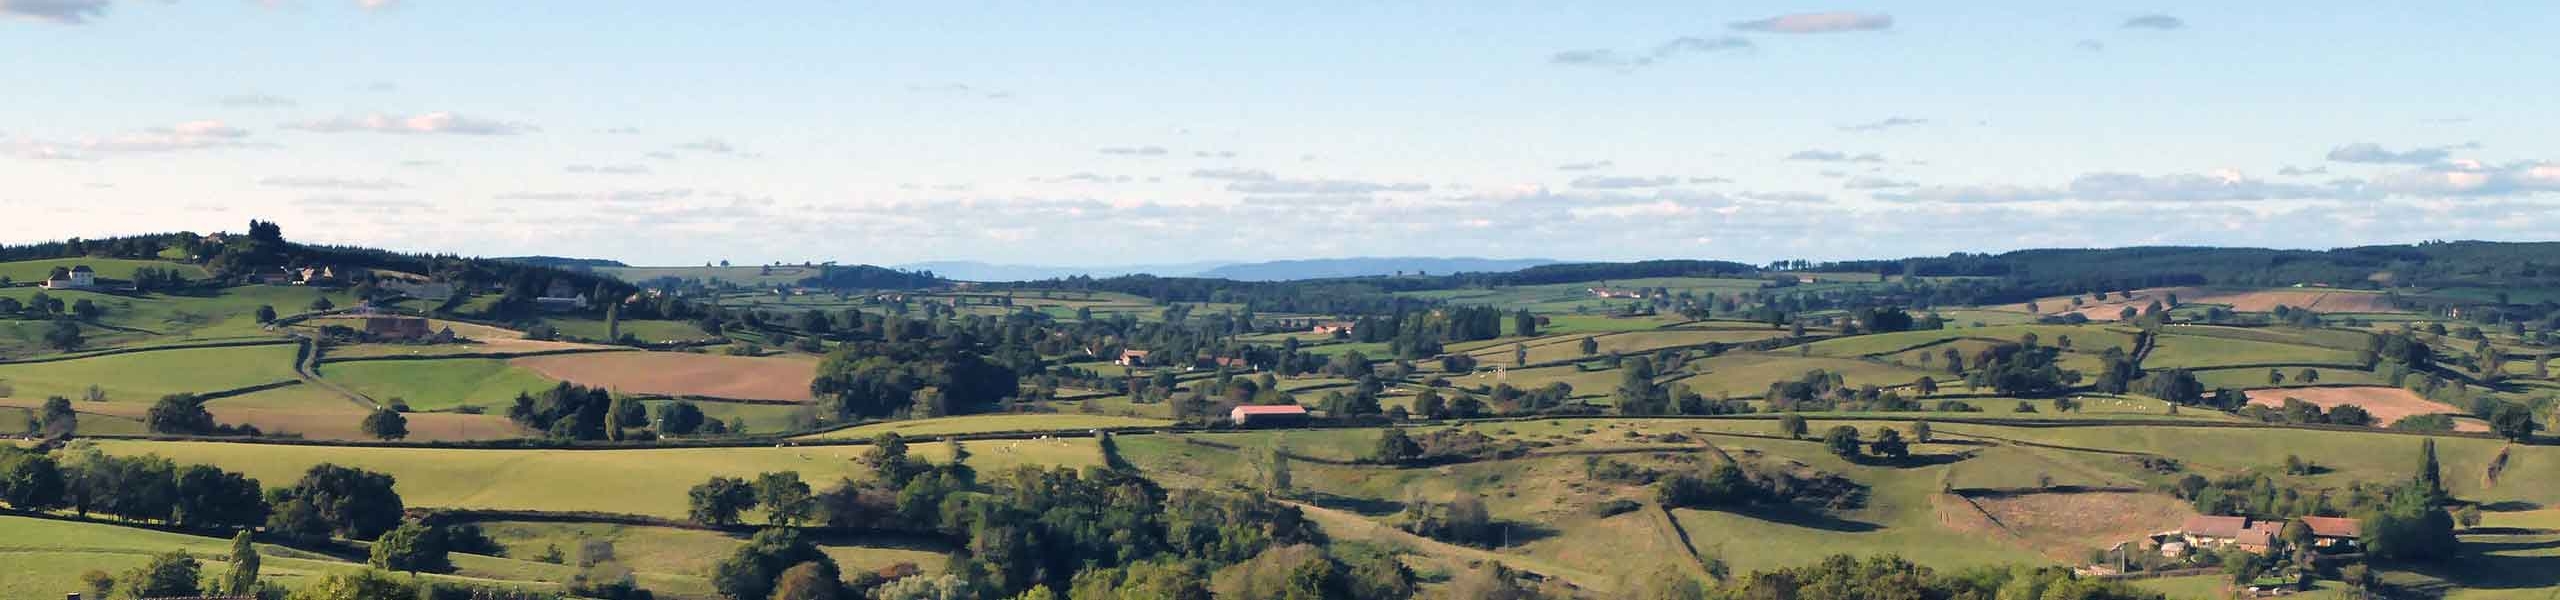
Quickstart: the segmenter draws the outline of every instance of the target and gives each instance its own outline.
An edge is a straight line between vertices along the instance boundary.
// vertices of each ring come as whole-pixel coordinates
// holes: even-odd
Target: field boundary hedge
[[[642,350],[624,346],[616,346],[605,348],[576,348],[545,350],[522,352],[480,352],[438,355],[391,355],[336,358],[322,358],[319,362],[323,364],[393,361],[418,361],[456,359],[505,359],[577,354],[620,352],[637,352]]]
[[[50,363],[155,351],[224,348],[292,344],[297,342],[285,339],[265,339],[261,340],[240,340],[178,344],[155,346],[115,348],[85,353],[18,359],[0,360],[0,365],[35,364]]]

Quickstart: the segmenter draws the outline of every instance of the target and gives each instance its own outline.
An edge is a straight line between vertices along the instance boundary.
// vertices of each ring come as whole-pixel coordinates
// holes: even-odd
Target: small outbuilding
[[[1296,405],[1247,405],[1234,407],[1230,413],[1231,421],[1242,427],[1271,427],[1301,425],[1309,421],[1312,417],[1304,406]]]

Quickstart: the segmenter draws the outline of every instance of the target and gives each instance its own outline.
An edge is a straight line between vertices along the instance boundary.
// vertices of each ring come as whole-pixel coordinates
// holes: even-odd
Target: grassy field
[[[325,388],[306,384],[285,387],[211,401],[205,405],[221,423],[255,425],[269,435],[295,434],[307,439],[332,440],[373,440],[360,427],[361,421],[370,411]],[[414,412],[406,414],[409,441],[447,441],[515,438],[527,434],[499,412],[479,415],[443,412]]]
[[[445,410],[463,406],[481,406],[502,414],[518,394],[552,388],[557,382],[531,370],[511,365],[504,359],[464,358],[450,359],[324,363],[319,370],[322,377],[385,403],[395,398],[401,399],[414,409],[424,411]]]
[[[1896,386],[1908,384],[1923,376],[1946,377],[1942,374],[1878,362],[1841,358],[1795,356],[1790,353],[1743,353],[1737,352],[1691,362],[1687,367],[1698,374],[1676,380],[1711,398],[1721,393],[1736,396],[1755,396],[1765,393],[1772,382],[1797,380],[1811,370],[1819,369],[1841,374],[1845,385],[1853,387],[1863,385]]]
[[[136,270],[145,267],[174,270],[182,277],[190,279],[203,279],[210,276],[205,269],[196,265],[166,261],[101,258],[67,258],[8,262],[0,262],[0,276],[19,283],[34,283],[43,281],[54,267],[68,269],[80,266],[90,266],[100,279],[130,280]]]
[[[1024,413],[959,416],[876,423],[805,436],[801,439],[868,439],[882,433],[895,432],[903,436],[926,436],[1013,431],[1061,430],[1132,427],[1158,427],[1172,424],[1170,420],[1065,413],[1043,414]]]
[[[2135,337],[2129,330],[2101,325],[2004,325],[1994,326],[1908,331],[1847,337],[1816,342],[1808,345],[1812,354],[1824,356],[1851,357],[1903,352],[1914,347],[1944,340],[1973,339],[2015,343],[2026,334],[2035,334],[2042,345],[2059,346],[2063,337],[2071,339],[2070,351],[2097,354],[2112,346],[2130,352],[2134,349]]]
[[[84,589],[79,574],[94,569],[117,575],[147,562],[152,554],[182,549],[203,562],[207,576],[226,572],[230,540],[94,523],[65,522],[17,516],[0,516],[0,561],[0,598],[49,598]],[[425,575],[443,580],[542,588],[556,587],[542,582],[565,581],[574,568],[498,558],[456,555],[457,575]],[[362,565],[286,547],[259,544],[261,579],[292,588],[300,587],[325,574],[362,569]]]
[[[139,411],[117,410],[111,413],[94,412],[110,407],[94,403],[75,403],[75,435],[127,435],[147,433],[145,423],[133,415]],[[18,434],[40,412],[43,403],[42,399],[14,398],[0,398],[0,433]],[[126,408],[132,405],[118,403],[111,406],[118,408]]]
[[[57,395],[79,399],[91,384],[103,389],[109,401],[149,403],[169,394],[214,392],[296,379],[291,368],[297,350],[288,344],[247,347],[157,350],[50,362],[0,365],[0,378],[14,387],[14,397],[39,399]]]
[[[1588,335],[1597,345],[1597,354],[1619,353],[1625,355],[1638,355],[1665,348],[1692,346],[1713,342],[1737,344],[1783,336],[1783,330],[1745,330],[1650,330]],[[1525,343],[1530,364],[1582,358],[1581,341],[1585,336],[1549,336]],[[1469,352],[1481,362],[1512,364],[1515,349],[1507,345],[1498,345]]]
[[[103,440],[93,442],[107,453],[121,455],[157,454],[184,463],[206,463],[241,472],[277,485],[293,481],[312,465],[330,463],[385,472],[398,478],[397,489],[409,506],[635,513],[680,518],[685,514],[686,490],[714,475],[749,477],[768,471],[796,471],[822,490],[841,478],[869,476],[855,459],[869,449],[865,446],[698,448],[565,451],[547,450],[465,450],[422,448],[361,448],[222,443]],[[1027,464],[1081,467],[1100,464],[1099,452],[1091,439],[1057,439],[1022,443],[1009,452],[998,452],[990,443],[973,445],[972,465],[983,471]],[[939,461],[948,458],[947,445],[915,444],[916,454]]]
[[[703,331],[692,322],[661,320],[624,320],[619,323],[619,333],[637,337],[645,343],[700,340],[717,336]],[[603,319],[545,318],[542,323],[551,325],[564,335],[587,339],[611,341],[607,324]]]
[[[2207,368],[2221,366],[2260,364],[2357,364],[2362,359],[2357,352],[2332,348],[2223,337],[2184,334],[2182,328],[2157,337],[2152,352],[2145,358],[2143,367],[2154,369],[2177,368]]]
[[[25,287],[0,289],[0,296],[26,302],[39,292],[69,304],[85,299],[105,310],[96,327],[86,330],[88,349],[274,336],[262,330],[254,318],[258,306],[271,306],[284,315],[304,310],[317,298],[327,297],[335,306],[349,306],[354,300],[343,291],[281,286],[237,286],[201,295],[125,295],[73,290],[51,291]]]
[[[657,582],[650,588],[659,595],[674,594],[690,597],[710,597],[716,593],[708,580],[715,564],[745,542],[744,536],[710,531],[614,524],[497,521],[480,523],[481,530],[504,549],[507,556],[528,559],[540,557],[556,548],[567,561],[577,562],[583,543],[600,542],[611,544],[616,561],[634,570],[642,579]],[[947,549],[874,544],[860,545],[860,541],[819,537],[819,547],[847,572],[874,571],[900,563],[912,563],[926,572],[937,572],[944,565]]]

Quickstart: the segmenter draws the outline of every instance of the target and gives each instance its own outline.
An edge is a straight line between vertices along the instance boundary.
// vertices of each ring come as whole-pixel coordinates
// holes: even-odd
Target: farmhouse
[[[367,316],[364,320],[364,332],[370,337],[377,339],[411,341],[423,340],[434,336],[428,320],[423,318],[402,316]]]
[[[1329,336],[1336,335],[1346,335],[1354,331],[1355,323],[1348,321],[1328,321],[1316,324],[1310,331],[1315,334]]]
[[[1115,364],[1127,367],[1147,366],[1150,352],[1145,350],[1124,349],[1115,360]]]
[[[1587,290],[1596,297],[1605,298],[1622,298],[1629,299],[1642,298],[1642,291],[1618,289],[1603,287],[1594,287]]]
[[[50,277],[40,285],[45,288],[57,290],[74,289],[90,289],[96,286],[95,271],[87,265],[77,265],[66,272]]]
[[[2189,545],[2195,547],[2221,547],[2232,543],[2238,539],[2243,532],[2248,530],[2250,521],[2247,517],[2207,516],[2200,515],[2186,519],[2176,533]]]
[[[1311,418],[1305,407],[1297,405],[1248,405],[1232,408],[1230,415],[1231,421],[1237,425],[1246,427],[1267,426],[1285,426],[1303,424]]]
[[[2361,538],[2360,522],[2350,518],[2305,516],[2298,519],[2307,526],[2313,538],[2313,546],[2318,547],[2352,547],[2360,542]]]
[[[550,312],[569,312],[587,309],[591,300],[587,294],[575,292],[574,286],[563,280],[553,280],[542,295],[533,299],[539,309]]]

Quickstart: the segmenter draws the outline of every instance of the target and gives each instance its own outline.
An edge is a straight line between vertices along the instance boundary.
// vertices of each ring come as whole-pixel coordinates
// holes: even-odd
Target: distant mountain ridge
[[[1199,272],[1195,276],[1251,281],[1272,281],[1409,274],[1444,274],[1462,272],[1506,272],[1559,263],[1555,260],[1534,258],[1518,259],[1494,259],[1467,257],[1355,257],[1351,258],[1287,260],[1227,265]]]
[[[629,265],[616,260],[549,256],[538,256],[499,257],[488,259],[494,261],[532,266],[569,269],[628,267]]]
[[[1168,264],[1076,267],[987,263],[975,261],[929,261],[893,265],[896,269],[929,271],[946,278],[964,281],[993,282],[1028,281],[1082,276],[1091,277],[1111,277],[1135,274],[1151,274],[1163,276],[1188,276],[1215,268],[1235,264],[1229,261],[1211,261]]]
[[[1188,263],[1144,264],[1080,267],[998,264],[970,261],[937,261],[900,264],[893,268],[908,270],[925,270],[954,280],[992,282],[1026,281],[1071,277],[1111,277],[1140,274],[1168,277],[1218,278],[1253,281],[1273,281],[1427,273],[1482,272],[1505,272],[1559,263],[1550,259],[1492,259],[1468,257],[1354,257],[1350,258],[1304,259],[1255,262],[1211,261]]]

